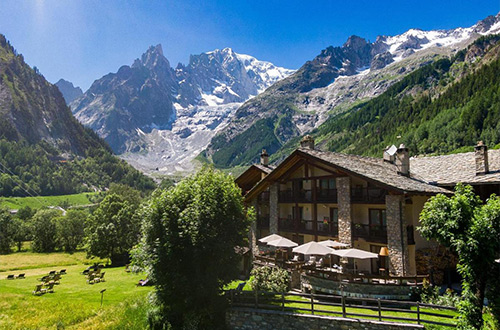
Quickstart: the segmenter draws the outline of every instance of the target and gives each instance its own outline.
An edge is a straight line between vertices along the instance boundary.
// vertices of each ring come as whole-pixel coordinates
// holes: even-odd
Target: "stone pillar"
[[[256,235],[257,237],[257,218],[256,221],[251,224],[249,234],[249,239],[250,247],[253,256],[258,255],[258,251],[257,240]],[[259,217],[258,206],[258,198],[254,198],[251,202],[250,206],[254,208],[256,215],[256,217]]]
[[[386,195],[386,208],[387,228],[387,232],[389,256],[389,271],[391,275],[404,276],[410,275],[409,256],[406,221],[404,217],[404,208],[405,204],[404,199],[404,195]]]
[[[270,192],[269,203],[270,215],[269,224],[269,228],[270,234],[277,234],[278,232],[278,226],[279,210],[278,201],[279,183],[273,183],[269,188]]]
[[[351,196],[350,181],[350,177],[340,177],[336,179],[337,192],[338,196],[338,219],[339,241],[342,243],[349,244],[351,247],[353,242],[352,235],[352,213]]]

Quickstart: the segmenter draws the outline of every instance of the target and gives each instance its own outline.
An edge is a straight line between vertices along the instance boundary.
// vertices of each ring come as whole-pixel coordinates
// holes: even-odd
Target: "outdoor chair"
[[[35,286],[35,290],[33,291],[32,292],[33,295],[39,295],[43,294],[42,290],[43,284],[39,284]]]
[[[52,282],[53,280],[55,284],[60,284],[61,275],[59,274],[55,274],[52,278]]]
[[[87,283],[90,284],[94,284],[95,282],[95,275],[96,274],[92,273],[88,275]]]
[[[105,282],[104,275],[105,277],[105,272],[103,272],[101,273],[97,275],[96,276],[96,280],[97,278],[98,282]]]
[[[56,271],[54,270],[52,271],[51,272],[50,270],[49,275],[55,275],[56,273]]]
[[[17,278],[18,279],[25,279],[25,275],[26,274],[22,273],[18,275]]]
[[[15,275],[13,273],[12,275],[8,275],[7,278],[7,280],[11,280],[15,279]]]
[[[292,260],[294,262],[298,262],[299,260],[299,255],[295,255]]]
[[[324,267],[324,260],[325,259],[321,258],[320,259],[316,265],[316,267],[320,268]]]
[[[84,275],[88,275],[89,273],[89,269],[85,269],[81,274]]]
[[[48,293],[46,292],[54,293],[54,281],[53,283],[52,281],[48,283],[45,288],[41,289],[42,293]]]
[[[67,274],[66,271],[66,269],[61,269],[63,270],[60,270],[59,274],[63,275]]]
[[[130,264],[126,264],[125,267],[125,272],[130,272],[131,271],[130,268]]]
[[[39,281],[43,282],[47,282],[50,278],[50,276],[46,275],[41,278],[37,279]]]

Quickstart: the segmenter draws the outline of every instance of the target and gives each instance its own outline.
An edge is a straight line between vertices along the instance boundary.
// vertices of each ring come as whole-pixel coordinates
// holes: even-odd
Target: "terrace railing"
[[[385,204],[385,198],[386,194],[387,194],[385,190],[379,188],[367,187],[359,188],[353,187],[351,190],[351,202],[354,203],[378,204]]]
[[[343,295],[312,294],[291,292],[282,293],[254,291],[242,291],[230,290],[225,292],[231,307],[239,307],[264,310],[275,310],[295,314],[314,314],[348,318],[369,320],[423,324],[429,324],[442,326],[457,327],[454,319],[457,314],[456,308],[414,302],[367,298],[347,297]]]
[[[337,203],[338,196],[337,193],[337,189],[321,189],[317,188],[316,191],[316,198],[317,202],[328,203]]]

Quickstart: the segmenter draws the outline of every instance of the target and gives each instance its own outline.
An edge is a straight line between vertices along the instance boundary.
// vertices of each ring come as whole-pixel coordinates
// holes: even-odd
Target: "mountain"
[[[465,47],[479,37],[500,32],[500,15],[489,17],[468,28],[460,28],[448,30],[428,31],[412,29],[398,36],[379,36],[374,43],[357,36],[351,36],[341,47],[328,47],[312,60],[307,62],[295,73],[271,86],[265,92],[243,104],[236,112],[226,128],[216,135],[202,155],[219,167],[228,167],[255,162],[258,157],[260,148],[272,153],[276,152],[290,141],[317,128],[329,118],[351,111],[355,106],[383,93],[390,87],[412,72],[440,58],[449,57]]]
[[[6,196],[32,194],[65,194],[105,188],[112,182],[129,184],[140,189],[150,189],[154,186],[152,181],[112,155],[108,145],[92,131],[82,126],[73,116],[58,88],[50,83],[34,68],[29,67],[4,36],[0,34],[0,161],[2,173],[0,177],[0,195]]]
[[[76,87],[70,82],[63,79],[58,80],[55,84],[59,89],[68,105],[74,100],[79,97],[83,94],[83,92],[80,87]]]
[[[161,44],[150,48],[130,66],[122,66],[117,73],[111,73],[95,81],[86,93],[74,101],[71,106],[74,113],[81,123],[93,129],[110,144],[113,150],[142,170],[151,171],[158,167],[162,172],[173,172],[191,167],[190,162],[208,143],[213,135],[226,125],[234,112],[243,102],[265,90],[269,86],[294,72],[278,67],[268,62],[260,61],[251,56],[239,54],[228,48],[191,56],[188,65],[178,64],[174,70],[163,54]]]

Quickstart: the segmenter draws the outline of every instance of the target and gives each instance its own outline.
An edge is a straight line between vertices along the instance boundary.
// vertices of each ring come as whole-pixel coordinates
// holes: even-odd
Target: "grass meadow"
[[[66,204],[72,206],[88,205],[93,203],[89,198],[97,193],[87,192],[89,193],[84,193],[68,195],[54,196],[21,197],[0,197],[0,207],[5,207],[9,209],[19,209],[23,207],[28,206],[34,209],[38,209],[42,207],[55,206]]]
[[[152,291],[152,287],[140,287],[136,286],[139,279],[144,278],[144,274],[125,273],[124,267],[103,269],[106,273],[105,282],[87,285],[85,276],[80,274],[87,266],[96,260],[87,260],[82,252],[71,254],[62,253],[38,254],[27,252],[21,252],[8,255],[0,255],[0,329],[142,329],[146,327],[147,294]],[[41,276],[53,270],[59,271],[66,268],[67,275],[63,275],[60,284],[54,287],[54,293],[48,293],[35,297],[32,293]],[[6,280],[7,275],[25,273],[26,279]],[[103,295],[103,303],[101,307],[101,293],[102,289],[106,289]]]

